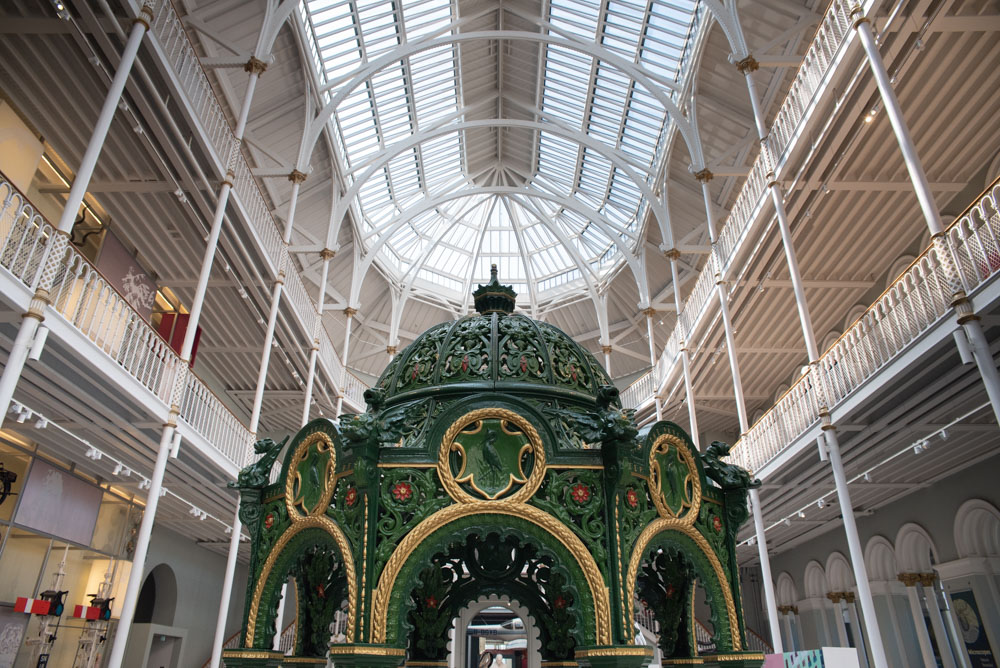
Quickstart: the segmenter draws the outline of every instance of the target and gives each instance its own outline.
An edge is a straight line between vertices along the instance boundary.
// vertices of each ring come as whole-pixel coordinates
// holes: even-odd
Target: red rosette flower
[[[345,502],[349,507],[353,507],[357,503],[358,497],[358,493],[355,487],[350,487],[347,491],[345,497]]]
[[[391,493],[396,500],[400,502],[404,502],[408,500],[412,497],[413,491],[411,485],[406,482],[398,482],[391,488]]]
[[[591,495],[590,487],[582,483],[578,483],[571,488],[571,496],[574,501],[579,504],[582,504],[588,501]]]
[[[721,532],[723,525],[721,519],[717,516],[713,516],[712,525],[716,532]]]
[[[626,492],[626,503],[632,508],[636,508],[638,504],[638,495],[634,489],[628,489]]]
[[[264,525],[266,529],[271,529],[274,524],[275,519],[273,513],[268,513],[264,519]]]

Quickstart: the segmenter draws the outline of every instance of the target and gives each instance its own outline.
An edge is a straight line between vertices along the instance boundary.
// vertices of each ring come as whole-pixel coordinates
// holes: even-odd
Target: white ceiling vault
[[[700,92],[699,71],[732,70],[729,45],[703,4],[692,0],[420,1],[415,2],[307,0],[278,36],[269,68],[261,77],[248,122],[248,148],[263,171],[297,167],[310,170],[297,211],[292,245],[307,281],[319,282],[322,248],[337,250],[327,282],[327,325],[336,341],[345,324],[344,307],[358,308],[348,365],[363,374],[378,375],[388,361],[387,346],[403,346],[432,324],[461,315],[471,309],[470,291],[488,280],[491,263],[518,292],[520,309],[563,328],[594,352],[610,343],[612,375],[622,377],[647,369],[650,357],[643,307],[654,306],[667,328],[674,310],[669,268],[661,251],[674,246],[682,250],[682,281],[703,262],[707,252],[704,206],[690,165],[730,166],[715,178],[724,188],[713,196],[720,217],[756,151],[751,110],[744,85]],[[264,3],[186,0],[185,21],[208,60],[251,51],[264,16]],[[803,52],[818,17],[812,13],[815,2],[772,0],[739,6],[747,42],[793,56]],[[790,76],[788,65],[758,71],[766,110],[773,112]],[[234,116],[247,80],[241,69],[212,69]],[[263,180],[277,216],[285,216],[291,185],[277,178]],[[703,142],[691,150],[675,128],[689,123],[694,112]],[[301,144],[307,117],[320,136],[315,148]],[[399,318],[398,341],[391,340],[393,312]]]

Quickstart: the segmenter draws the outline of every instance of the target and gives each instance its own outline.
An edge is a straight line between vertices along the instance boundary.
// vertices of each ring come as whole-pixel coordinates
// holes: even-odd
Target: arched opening
[[[449,635],[449,668],[541,668],[541,646],[539,630],[535,620],[526,607],[506,596],[489,595],[480,597],[462,609],[453,620]]]
[[[655,536],[645,548],[635,581],[635,604],[645,625],[653,625],[656,634],[658,651],[664,660],[687,659],[708,652],[726,652],[741,647],[742,630],[734,621],[733,599],[726,582],[720,579],[707,556],[689,536],[682,532],[668,529]]]
[[[580,642],[580,608],[583,603],[574,593],[575,588],[558,564],[557,555],[516,532],[497,529],[471,532],[453,541],[431,558],[416,575],[416,585],[409,590],[410,605],[404,621],[409,630],[408,661],[448,661],[465,668],[477,668],[481,659],[490,658],[489,668],[538,668],[542,661],[566,661],[572,659],[574,649]],[[502,604],[511,614],[493,611],[490,637],[498,641],[490,643],[479,641],[471,644],[468,629],[485,626],[474,623],[476,615]],[[510,647],[503,635],[522,642]],[[476,665],[470,665],[474,649]]]
[[[177,597],[177,584],[174,572],[167,564],[160,564],[151,570],[147,575],[140,590],[135,612],[134,623],[141,624],[157,624],[165,626],[173,626]]]
[[[277,618],[282,586],[291,579],[295,589],[287,601],[294,601],[296,612],[295,636],[291,651],[295,656],[320,657],[325,655],[331,640],[331,625],[337,620],[337,616],[349,603],[349,577],[337,542],[326,530],[310,527],[278,540],[279,545],[263,568],[250,604],[250,615],[246,623],[244,645],[257,649],[271,649],[277,632]]]

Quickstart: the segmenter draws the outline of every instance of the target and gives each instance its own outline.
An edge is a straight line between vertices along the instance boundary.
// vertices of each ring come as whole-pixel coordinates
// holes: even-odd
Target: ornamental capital
[[[268,66],[266,62],[253,56],[252,55],[243,68],[247,73],[259,75],[266,71]]]
[[[337,251],[327,248],[323,248],[319,253],[321,259],[325,260],[331,260],[335,255]]]
[[[295,184],[300,184],[304,182],[307,178],[307,174],[296,169],[293,169],[288,176],[288,180]]]
[[[707,183],[712,180],[714,175],[707,167],[698,171],[693,174],[696,179],[700,182]]]
[[[781,605],[783,606],[778,606],[777,610],[783,615],[792,614],[798,614],[798,610],[797,606],[791,605]]]
[[[606,355],[607,355],[611,353],[613,349],[611,345],[602,345],[602,352]]]
[[[855,602],[855,593],[853,592],[844,592],[844,599],[847,603],[852,604]]]
[[[835,604],[840,602],[844,597],[843,592],[829,592],[825,595],[829,600]]]
[[[391,345],[386,347],[386,352],[391,356],[395,356],[397,352],[397,347],[395,346],[391,346]]]
[[[739,72],[745,75],[759,69],[759,63],[752,55],[748,54],[745,58],[735,63],[735,65]]]
[[[907,587],[912,587],[919,583],[921,573],[910,573],[898,573],[898,580],[903,583]]]
[[[672,248],[665,251],[664,252],[665,257],[670,260],[677,260],[681,258],[681,253],[677,248]]]
[[[937,574],[933,572],[927,573],[920,573],[916,574],[918,577],[920,584],[925,587],[932,587],[937,579]]]
[[[860,5],[855,5],[849,13],[849,16],[852,20],[852,28],[857,29],[860,24],[869,22],[869,19],[865,16],[863,7]]]
[[[656,315],[656,310],[652,307],[647,307],[641,311],[643,315],[644,315],[649,318],[651,318]]]
[[[149,31],[154,15],[156,0],[148,0],[143,5],[137,17],[133,21],[133,25],[140,24],[144,26],[147,32]]]
[[[352,307],[346,307],[343,311],[345,315],[349,318],[351,318],[357,314],[357,309],[356,309]]]

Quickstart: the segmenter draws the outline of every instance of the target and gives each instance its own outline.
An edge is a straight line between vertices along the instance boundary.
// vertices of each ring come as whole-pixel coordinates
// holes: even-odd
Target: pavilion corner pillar
[[[837,495],[848,544],[855,581],[862,610],[863,621],[871,650],[873,668],[889,668],[873,600],[862,548],[858,532],[835,427],[830,420],[830,414],[825,408],[821,408],[822,429],[828,454],[833,471]]]
[[[751,488],[749,493],[752,515],[754,523],[758,551],[761,564],[762,580],[764,585],[765,603],[770,632],[771,642],[774,652],[779,654],[783,653],[783,645],[780,631],[776,598],[765,537],[765,530],[758,488]]]
[[[190,360],[225,214],[239,162],[242,158],[241,143],[246,127],[251,103],[259,76],[266,68],[266,64],[252,56],[245,68],[249,75],[248,82],[227,160],[227,171],[220,188],[187,325],[179,356],[181,363],[175,383],[171,412],[178,411],[190,367]],[[108,668],[121,668],[127,641],[144,572],[146,554],[150,534],[137,536],[135,555],[108,663]],[[149,522],[150,530],[154,520],[159,496],[176,421],[165,423],[142,523]],[[239,542],[240,527],[237,513],[231,542]],[[227,560],[227,574],[234,570],[230,568]],[[228,595],[223,600],[228,609]],[[246,462],[237,462],[238,467]]]
[[[90,184],[93,174],[141,43],[151,24],[157,0],[146,0],[133,24],[80,165],[74,178],[49,251],[43,260],[42,269],[34,286],[36,291],[22,320],[0,379],[0,425],[6,416],[17,384],[20,378],[40,324],[44,318],[44,311],[49,302],[49,290],[54,280],[57,266],[62,262],[76,218]]]

